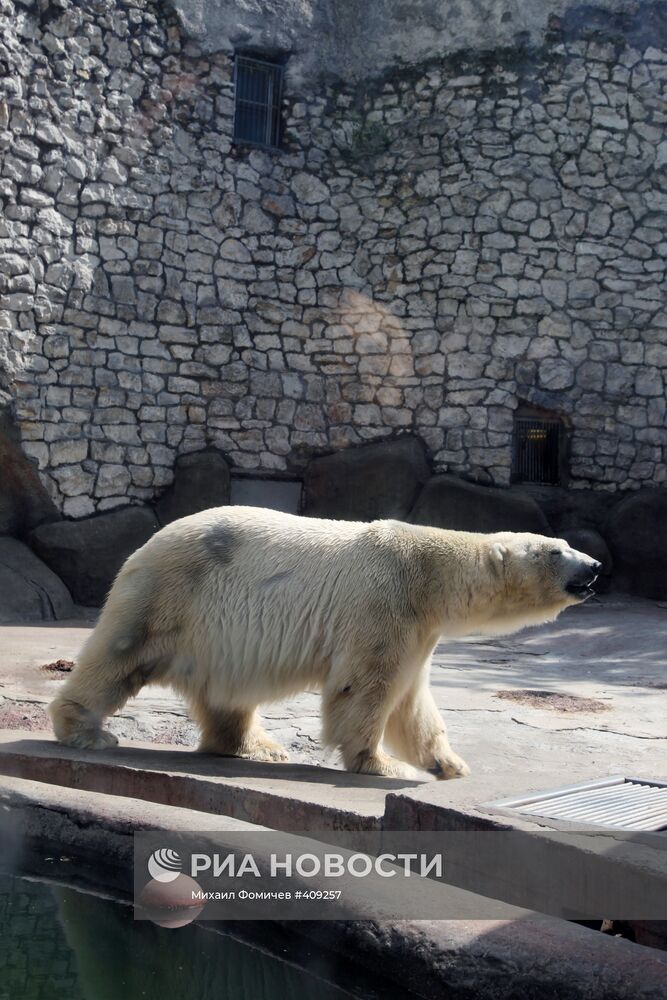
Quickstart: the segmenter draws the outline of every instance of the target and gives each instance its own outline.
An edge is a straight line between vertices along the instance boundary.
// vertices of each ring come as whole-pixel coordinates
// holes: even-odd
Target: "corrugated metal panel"
[[[526,815],[533,815],[549,819],[562,820],[583,825],[597,825],[627,831],[656,831],[667,830],[667,782],[624,777],[620,776],[593,782],[545,791],[518,798],[494,803],[494,805]]]

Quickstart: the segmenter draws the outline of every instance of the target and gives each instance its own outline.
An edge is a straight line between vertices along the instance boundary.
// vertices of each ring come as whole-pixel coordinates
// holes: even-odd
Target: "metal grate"
[[[234,141],[276,149],[280,145],[283,65],[247,56],[236,55],[234,73],[235,97]]]
[[[560,477],[560,457],[561,423],[557,420],[543,420],[532,418],[516,417],[514,424],[512,479],[517,482],[530,482],[548,484],[558,484]]]
[[[618,776],[588,783],[570,786],[534,794],[520,798],[493,803],[494,806],[512,810],[524,814],[588,825],[596,825],[627,831],[656,831],[667,830],[667,782]]]

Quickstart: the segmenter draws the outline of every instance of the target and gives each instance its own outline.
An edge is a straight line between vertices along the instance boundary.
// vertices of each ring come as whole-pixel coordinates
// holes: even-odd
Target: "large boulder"
[[[4,537],[0,539],[0,624],[22,622],[52,621],[73,616],[74,612],[71,596],[62,581],[24,544],[14,538]]]
[[[605,592],[609,587],[613,566],[613,560],[609,548],[600,533],[595,528],[572,528],[564,530],[560,536],[566,540],[571,547],[592,557],[602,564],[598,579],[595,585],[595,590],[600,593]]]
[[[538,484],[522,484],[519,492],[535,501],[540,507],[556,535],[560,537],[568,530],[590,528],[600,532],[616,499],[614,495],[602,490],[576,490],[553,486],[546,486]]]
[[[502,531],[530,532],[545,535],[552,535],[552,531],[544,514],[534,500],[513,490],[483,486],[462,480],[452,475],[444,474],[434,477],[425,485],[408,519],[413,523],[457,530],[487,533]]]
[[[44,522],[59,520],[61,516],[40,480],[35,467],[23,452],[18,431],[11,415],[9,397],[0,392],[0,535],[11,535],[22,536],[32,528]]]
[[[147,541],[159,527],[154,513],[150,508],[127,507],[123,509],[77,521],[63,521],[38,527],[31,532],[28,543],[45,563],[64,580],[76,602],[84,605],[98,607],[103,603],[116,575],[126,558]]]
[[[406,436],[393,440],[370,444],[314,459],[309,464],[305,472],[302,500],[302,514],[314,517],[366,521],[385,518],[403,519],[407,516],[430,472],[423,444],[419,439],[412,436]]]
[[[644,489],[626,496],[611,509],[606,523],[604,533],[614,561],[614,584],[620,590],[654,599],[667,599],[667,489]]]
[[[173,484],[164,492],[155,505],[156,513],[161,525],[165,525],[182,517],[207,509],[226,505],[230,503],[230,473],[228,465],[220,453],[210,450],[180,456],[176,461]]]

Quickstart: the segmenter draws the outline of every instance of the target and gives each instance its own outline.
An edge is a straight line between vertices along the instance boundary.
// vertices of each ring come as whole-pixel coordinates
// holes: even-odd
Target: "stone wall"
[[[24,446],[62,512],[75,517],[151,499],[170,483],[177,455],[215,446],[237,470],[298,474],[310,456],[409,431],[423,439],[435,468],[502,485],[509,481],[513,414],[523,402],[560,414],[571,429],[570,485],[615,490],[667,482],[667,320],[664,295],[667,213],[665,4],[644,4],[619,18],[585,10],[554,20],[540,46],[453,55],[400,68],[351,84],[286,78],[284,150],[273,152],[232,147],[233,101],[231,40],[223,51],[204,52],[165,5],[147,0],[0,0],[0,139],[3,215],[0,221],[0,360]]]

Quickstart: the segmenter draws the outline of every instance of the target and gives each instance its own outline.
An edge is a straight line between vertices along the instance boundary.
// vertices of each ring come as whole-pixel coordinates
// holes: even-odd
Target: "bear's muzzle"
[[[595,560],[591,561],[579,566],[570,578],[566,587],[566,591],[571,594],[578,597],[585,598],[590,596],[594,593],[592,586],[599,574],[602,564]]]

